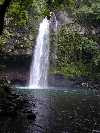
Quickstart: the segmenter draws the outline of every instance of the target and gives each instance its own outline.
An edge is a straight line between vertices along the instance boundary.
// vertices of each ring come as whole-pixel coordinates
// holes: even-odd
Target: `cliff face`
[[[77,19],[73,14],[71,17],[70,13],[65,10],[61,11],[56,10],[54,15],[51,17],[51,21],[50,44],[50,73],[55,74],[61,74],[74,77],[75,76],[91,76],[95,77],[95,75],[100,75],[99,67],[100,65],[100,57],[99,53],[100,47],[99,41],[100,43],[100,28],[98,24],[94,26],[93,26],[86,24],[86,27],[80,23],[79,23],[75,20]],[[32,15],[27,25],[27,26],[20,27],[12,25],[9,19],[8,24],[5,28],[5,35],[9,35],[9,37],[5,38],[7,39],[6,41],[4,36],[2,38],[4,39],[2,44],[4,44],[2,48],[0,48],[0,65],[1,71],[5,72],[5,74],[3,73],[1,77],[7,73],[11,73],[12,74],[7,74],[9,78],[14,79],[10,77],[13,77],[19,79],[21,76],[21,79],[25,79],[27,82],[27,76],[28,78],[31,61],[32,56],[36,42],[36,39],[38,31],[39,24],[41,21],[41,16],[39,19],[35,19],[35,17],[32,21]],[[56,32],[54,29],[55,22],[54,19],[55,15],[58,23],[58,27]],[[19,75],[22,74],[22,76]]]
[[[1,67],[0,72],[0,79],[6,78],[7,79],[14,82],[16,81],[17,82],[19,81],[25,84],[26,84],[29,78],[30,65],[31,61],[31,56],[29,55],[8,55],[0,57],[0,67],[1,65],[0,69]]]

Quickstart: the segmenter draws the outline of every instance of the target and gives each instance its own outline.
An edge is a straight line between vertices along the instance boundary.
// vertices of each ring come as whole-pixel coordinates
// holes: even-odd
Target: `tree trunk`
[[[7,10],[8,6],[9,7],[11,0],[5,0],[3,4],[1,5],[0,6],[0,34],[1,36],[3,31],[4,25],[4,20],[5,14]]]

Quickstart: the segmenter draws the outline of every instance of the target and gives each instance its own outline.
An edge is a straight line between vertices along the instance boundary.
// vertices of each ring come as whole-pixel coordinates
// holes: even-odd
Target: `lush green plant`
[[[5,0],[0,0],[0,6],[4,1]]]
[[[57,55],[57,69],[62,72],[67,74],[68,75],[70,74],[74,76],[75,75],[86,75],[92,72],[92,65],[95,64],[95,57],[97,57],[98,53],[97,43],[91,39],[88,38],[83,35],[81,35],[77,32],[73,30],[72,26],[71,24],[71,28],[69,25],[65,25],[59,30],[58,35],[58,43],[57,48],[58,46]]]
[[[80,5],[78,9],[75,10],[76,18],[79,23],[86,26],[95,26],[100,24],[100,1],[98,0],[93,1],[95,0],[86,0],[88,1],[83,0]]]

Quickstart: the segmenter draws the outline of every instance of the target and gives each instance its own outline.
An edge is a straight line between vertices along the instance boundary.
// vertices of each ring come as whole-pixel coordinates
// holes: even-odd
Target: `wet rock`
[[[17,112],[12,110],[6,110],[8,111],[4,110],[3,110],[1,114],[3,118],[4,117],[10,117],[15,119],[17,116]]]
[[[20,97],[19,99],[16,103],[16,101],[11,101],[11,98],[10,101],[8,99],[4,100],[5,101],[1,104],[0,105],[1,109],[0,107],[0,116],[5,117],[10,117],[15,119],[17,116],[22,116],[22,117],[27,119],[30,120],[35,120],[36,116],[32,111],[31,109],[30,111],[31,107],[31,106],[28,105],[28,102],[26,106],[24,100],[20,101]]]
[[[100,130],[94,130],[91,132],[96,133],[100,133]]]
[[[36,119],[36,115],[31,111],[28,111],[27,114],[27,119],[30,120],[35,120]]]
[[[22,115],[22,118],[34,121],[36,117],[36,115],[32,112],[31,108],[32,110],[32,107],[35,107],[35,104],[32,102],[31,104],[29,101],[26,97],[24,97],[20,94],[21,95],[17,94],[16,93],[14,90],[12,94],[12,88],[10,88],[9,84],[7,84],[9,83],[4,81],[4,84],[0,84],[0,87],[3,88],[4,92],[5,94],[6,92],[6,95],[1,97],[0,98],[0,118],[7,118],[16,119],[16,117],[21,117]]]

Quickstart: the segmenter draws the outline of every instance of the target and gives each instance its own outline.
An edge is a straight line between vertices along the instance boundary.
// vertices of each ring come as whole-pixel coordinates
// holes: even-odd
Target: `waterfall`
[[[47,86],[47,78],[48,74],[49,60],[49,19],[48,21],[46,17],[42,22],[41,24],[40,22],[39,32],[37,38],[36,44],[33,57],[32,60],[31,68],[30,73],[29,87],[38,88],[46,88]]]

